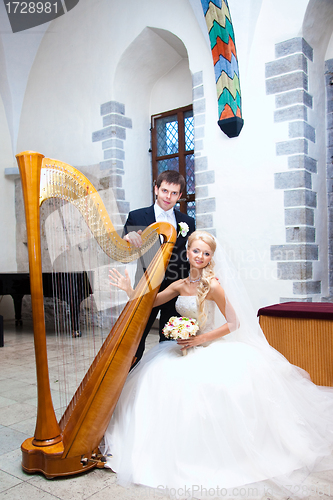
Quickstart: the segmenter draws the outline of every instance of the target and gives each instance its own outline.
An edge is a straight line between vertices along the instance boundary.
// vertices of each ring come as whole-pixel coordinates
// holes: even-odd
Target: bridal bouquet
[[[183,317],[174,317],[176,316],[170,318],[168,322],[163,329],[163,333],[167,338],[172,339],[187,339],[191,336],[195,336],[198,330],[199,330],[199,326],[197,320],[191,318]],[[186,349],[182,350],[183,355],[186,355],[187,353]]]

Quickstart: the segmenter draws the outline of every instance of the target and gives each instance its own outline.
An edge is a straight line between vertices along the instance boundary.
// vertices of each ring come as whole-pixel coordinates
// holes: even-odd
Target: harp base
[[[46,447],[38,447],[33,444],[33,438],[30,438],[25,440],[21,446],[22,456],[22,467],[24,471],[30,474],[37,473],[42,473],[47,479],[83,473],[96,467],[99,465],[94,460],[90,461],[92,453],[98,453],[98,449],[86,454],[73,457],[63,457],[64,448],[62,442]]]
[[[35,438],[33,438],[32,444],[36,447],[38,448],[41,447],[51,446],[56,444],[62,441],[62,436],[60,435],[55,438],[48,440],[38,440]]]

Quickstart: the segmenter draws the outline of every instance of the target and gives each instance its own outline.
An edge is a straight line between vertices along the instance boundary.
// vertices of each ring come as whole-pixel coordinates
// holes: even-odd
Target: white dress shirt
[[[174,208],[169,209],[171,210],[165,211],[155,202],[154,206],[155,218],[156,222],[167,222],[173,225],[176,230],[177,230],[177,224],[175,215],[174,210]]]

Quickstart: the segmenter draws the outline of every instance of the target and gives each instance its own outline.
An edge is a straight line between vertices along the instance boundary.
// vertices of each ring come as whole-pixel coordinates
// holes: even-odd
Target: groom
[[[155,222],[165,221],[170,223],[175,227],[177,234],[177,238],[160,290],[161,291],[174,281],[187,277],[189,268],[186,256],[186,246],[188,237],[195,229],[195,222],[193,218],[174,209],[175,205],[181,197],[185,189],[185,181],[183,176],[176,171],[168,170],[161,173],[158,177],[154,188],[156,199],[155,204],[149,207],[135,210],[130,212],[124,227],[125,234],[124,239],[138,247],[142,245],[141,233],[146,227]],[[158,311],[161,310],[159,326],[160,341],[167,340],[162,332],[163,327],[168,321],[171,316],[178,316],[175,307],[176,298],[156,308],[153,308],[134,359],[136,364],[142,357],[145,347],[145,340],[156,318]],[[180,223],[186,223],[185,227],[185,231],[180,232]]]

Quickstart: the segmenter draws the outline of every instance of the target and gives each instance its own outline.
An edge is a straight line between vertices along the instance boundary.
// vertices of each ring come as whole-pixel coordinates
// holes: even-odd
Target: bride
[[[247,495],[260,496],[287,491],[288,497],[309,496],[316,486],[304,482],[312,471],[332,467],[328,462],[333,448],[333,390],[313,385],[305,371],[291,364],[268,344],[258,324],[243,286],[213,236],[203,231],[196,231],[189,237],[187,254],[190,265],[189,277],[175,282],[156,296],[155,307],[177,296],[176,309],[180,315],[197,319],[200,327],[198,334],[185,340],[163,342],[151,349],[129,375],[105,435],[102,450],[107,457],[107,466],[117,473],[118,482],[125,486],[134,483],[156,488],[163,493],[194,498],[235,495],[235,488]],[[111,283],[131,295],[133,291],[128,273],[123,276],[113,269],[110,273]],[[186,350],[187,355],[183,356],[181,350]]]

